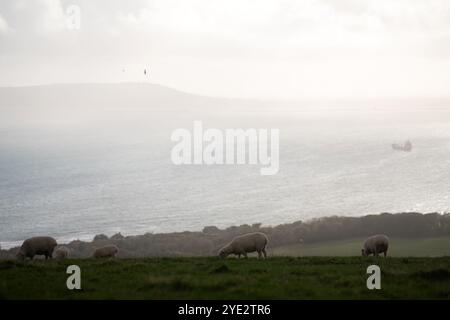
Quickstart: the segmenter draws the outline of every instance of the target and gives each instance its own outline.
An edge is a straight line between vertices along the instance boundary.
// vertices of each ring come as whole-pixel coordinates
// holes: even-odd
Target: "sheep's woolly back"
[[[58,245],[55,239],[51,237],[42,236],[40,237],[36,237],[30,238],[25,240],[20,249],[19,253],[26,257],[33,257],[34,255],[47,253],[51,256],[55,247]]]
[[[388,249],[389,245],[389,238],[385,235],[375,235],[370,237],[365,241],[364,245],[364,249],[367,254],[377,253],[384,252]]]
[[[110,257],[115,257],[119,250],[117,246],[113,245],[109,245],[107,246],[106,246],[96,249],[93,254],[93,257],[97,258]]]
[[[229,244],[222,249],[222,250],[228,254],[243,254],[243,253],[259,251],[264,250],[268,242],[267,236],[263,233],[259,232],[250,233],[235,237]]]
[[[64,259],[68,257],[69,255],[69,249],[65,247],[57,247],[53,254],[54,258],[59,259]]]

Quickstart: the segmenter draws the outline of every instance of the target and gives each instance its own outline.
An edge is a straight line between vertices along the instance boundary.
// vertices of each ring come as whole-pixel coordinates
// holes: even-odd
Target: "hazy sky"
[[[171,86],[185,91],[218,96],[272,98],[304,98],[449,96],[450,80],[450,1],[444,0],[238,0],[137,0],[133,1],[67,0],[0,0],[0,86],[68,82],[99,82],[144,81]],[[78,5],[81,11],[81,22],[79,31],[67,28],[67,8],[71,5]],[[151,69],[147,78],[143,74],[143,68]]]

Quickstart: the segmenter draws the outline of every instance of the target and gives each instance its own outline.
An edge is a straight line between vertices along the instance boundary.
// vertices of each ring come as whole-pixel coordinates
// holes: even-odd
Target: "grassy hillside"
[[[355,256],[360,254],[364,239],[356,239],[328,242],[322,242],[314,244],[299,244],[272,248],[271,253],[276,256]],[[429,257],[450,256],[450,236],[445,237],[425,238],[412,239],[390,238],[390,244],[389,255],[397,257]]]
[[[390,299],[411,298],[416,299],[431,298],[446,299],[450,298],[450,257],[434,258],[394,258],[382,259],[355,257],[274,257],[264,261],[259,261],[253,258],[247,260],[208,258],[165,258],[121,259],[100,261],[89,259],[60,261],[36,261],[25,263],[13,261],[0,261],[0,297],[4,299],[325,299]],[[69,291],[66,287],[66,267],[71,264],[80,265],[82,276],[82,291]],[[382,269],[381,290],[370,290],[366,289],[366,267],[377,262]]]

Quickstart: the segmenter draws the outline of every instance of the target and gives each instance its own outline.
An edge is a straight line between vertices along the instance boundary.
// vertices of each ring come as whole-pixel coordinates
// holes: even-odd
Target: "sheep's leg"
[[[384,257],[388,256],[387,255],[387,251],[388,250],[384,251]]]
[[[258,260],[262,258],[262,254],[261,250],[256,251],[258,252]]]
[[[241,254],[239,253],[238,255],[238,259],[240,259],[241,258]]]
[[[247,253],[245,251],[243,254],[246,259],[248,258]]]
[[[265,248],[263,249],[262,250],[263,254],[265,259],[267,259],[267,256]]]

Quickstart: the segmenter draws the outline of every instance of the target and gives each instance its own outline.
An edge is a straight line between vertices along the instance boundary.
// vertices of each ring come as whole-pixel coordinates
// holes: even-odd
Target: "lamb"
[[[39,237],[33,237],[25,240],[22,245],[18,253],[17,252],[17,257],[19,260],[23,260],[28,257],[28,258],[33,259],[35,255],[45,255],[45,259],[52,258],[53,251],[57,244],[56,240],[54,238],[45,236]]]
[[[117,254],[119,251],[118,247],[114,245],[109,245],[97,249],[94,251],[93,256],[95,258],[107,258],[109,257],[114,258]]]
[[[68,258],[69,254],[69,249],[65,247],[61,246],[62,247],[58,247],[54,252],[53,257],[56,259],[60,260]]]
[[[380,253],[384,253],[385,258],[386,257],[389,245],[389,238],[385,235],[375,235],[370,237],[364,242],[364,246],[362,250],[362,255],[364,256],[368,256],[372,254],[377,257]]]
[[[265,249],[268,242],[267,236],[263,233],[260,232],[250,233],[235,237],[230,243],[225,246],[219,251],[219,257],[224,258],[231,254],[237,255],[239,259],[242,255],[247,259],[247,253],[252,252],[258,252],[258,259],[260,259],[263,253],[265,260],[267,257],[266,251]]]

